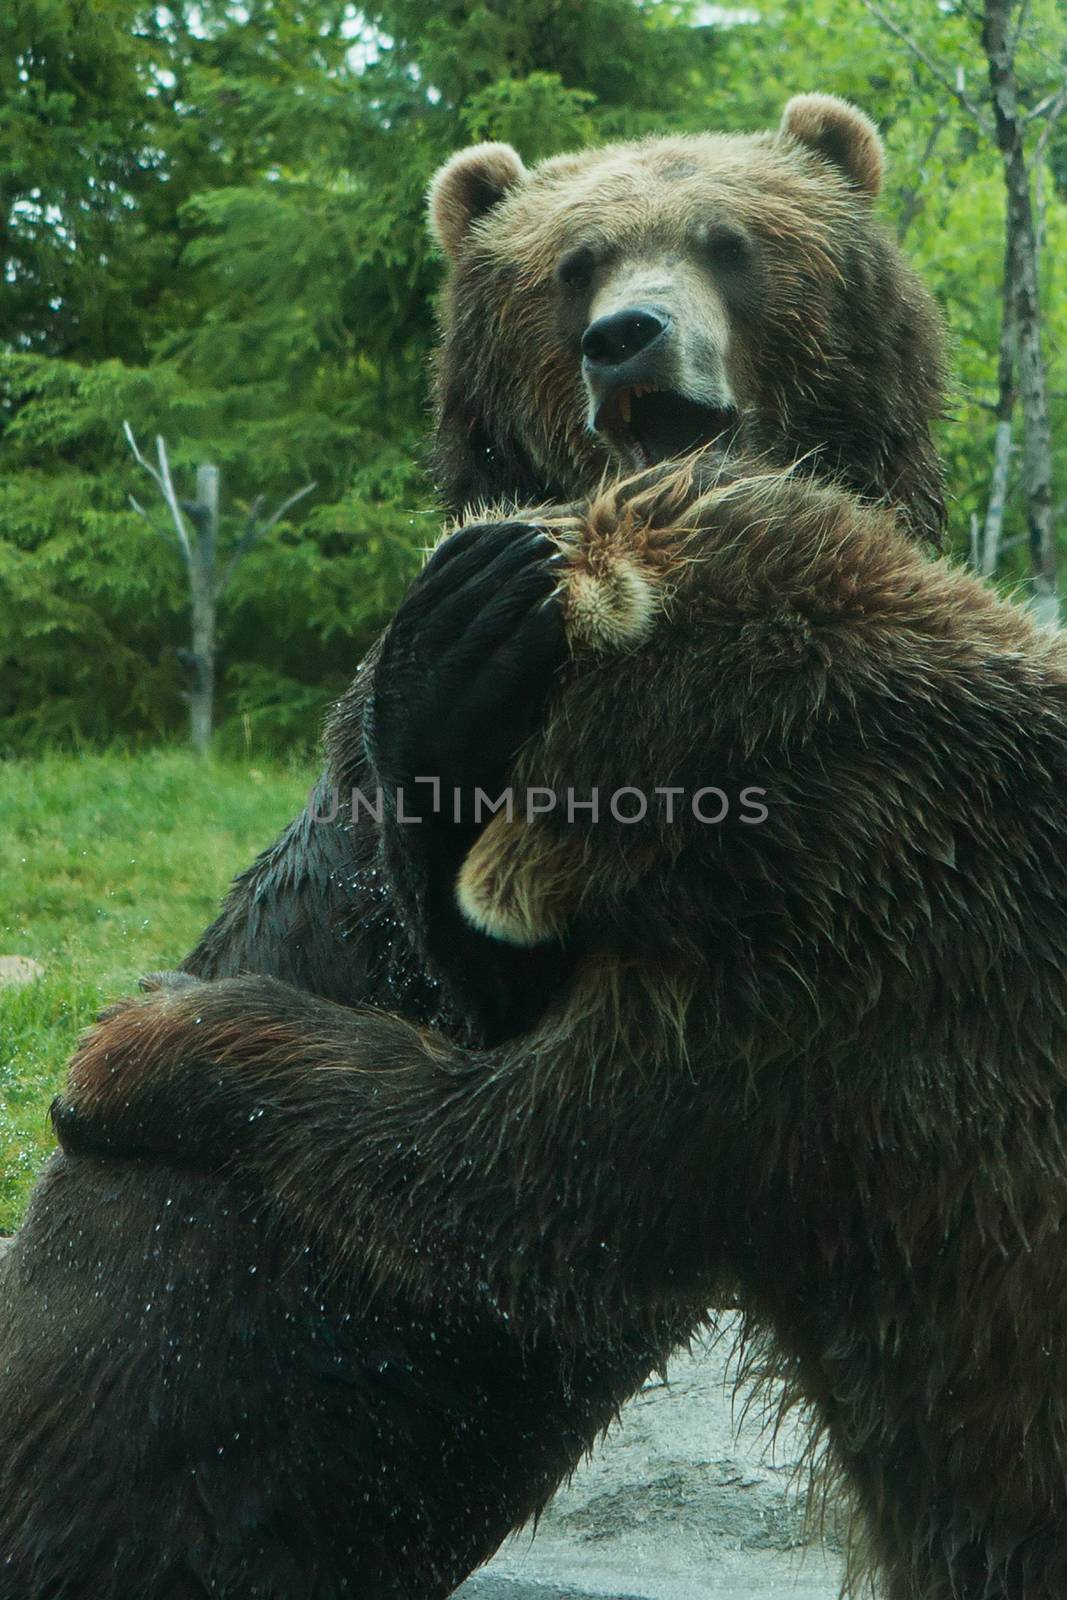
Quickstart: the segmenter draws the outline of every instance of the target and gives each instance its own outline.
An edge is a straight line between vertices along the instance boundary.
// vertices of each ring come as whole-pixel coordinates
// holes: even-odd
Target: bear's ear
[[[849,102],[819,93],[793,97],[784,108],[780,131],[807,146],[839,169],[858,190],[872,197],[877,195],[881,187],[884,159],[882,141],[872,121]]]
[[[447,256],[454,260],[472,223],[498,203],[509,189],[525,175],[526,170],[520,157],[510,145],[498,143],[482,143],[459,152],[441,167],[432,181],[428,194],[429,219],[432,233]]]

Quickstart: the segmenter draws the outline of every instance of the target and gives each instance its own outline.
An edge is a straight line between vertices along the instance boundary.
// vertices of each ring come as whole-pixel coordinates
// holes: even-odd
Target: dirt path
[[[742,1418],[740,1405],[732,1406],[727,1336],[712,1348],[676,1359],[665,1384],[652,1382],[625,1408],[621,1421],[548,1510],[535,1535],[526,1532],[513,1538],[490,1564],[458,1591],[463,1600],[650,1600],[788,1600],[835,1600],[841,1578],[841,1560],[832,1535],[828,1545],[805,1543],[801,1494],[793,1481],[803,1442],[794,1426],[783,1426],[773,1447],[756,1417]]]

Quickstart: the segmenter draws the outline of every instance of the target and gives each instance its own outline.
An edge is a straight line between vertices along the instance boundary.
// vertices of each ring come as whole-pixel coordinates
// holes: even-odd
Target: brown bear
[[[237,885],[220,919],[184,964],[201,977],[256,971],[347,1004],[374,1004],[435,1026],[443,1041],[487,1047],[581,1000],[585,950],[573,928],[528,948],[477,930],[452,890],[480,827],[429,807],[415,780],[435,774],[443,791],[495,788],[527,732],[537,725],[566,650],[551,503],[592,494],[601,478],[702,446],[710,461],[759,456],[895,506],[913,533],[935,537],[942,508],[928,425],[940,398],[939,327],[928,299],[885,235],[871,207],[881,171],[878,138],[859,113],[823,96],[790,102],[778,135],[649,141],[546,163],[531,173],[503,146],[479,147],[456,158],[437,177],[431,215],[452,270],[440,349],[438,455],[443,498],[457,514],[485,499],[499,504],[498,521],[467,524],[436,555],[339,709],[329,735],[330,764],[316,806],[329,817],[329,792],[406,788],[420,825],[402,827],[390,806],[380,826],[346,810],[323,822],[310,811],[293,825]],[[0,1595],[442,1595],[535,1510],[644,1375],[699,1318],[704,1288],[660,1308],[638,1303],[607,1323],[589,1306],[584,1327],[516,1327],[479,1292],[429,1316],[398,1284],[370,1293],[372,1263],[349,1260],[342,1280],[312,1239],[294,1262],[285,1216],[254,1178],[204,1173],[215,1143],[197,1149],[193,1121],[177,1116],[168,1165],[94,1163],[60,1155],[45,1175],[5,1279],[7,1313],[0,1313]],[[130,1264],[130,1241],[144,1234],[144,1263]],[[130,1406],[149,1419],[144,1430],[128,1424]]]
[[[537,1027],[492,1051],[470,1051],[387,1015],[353,1012],[263,978],[226,980],[131,1003],[84,1045],[71,1070],[69,1116],[87,1147],[151,1163],[193,1160],[231,1174],[343,1276],[353,1261],[436,1317],[481,1297],[517,1330],[561,1340],[736,1292],[770,1366],[804,1405],[859,1509],[868,1560],[891,1600],[1056,1600],[1067,1591],[1067,1251],[1067,643],[965,573],[921,552],[889,512],[789,473],[735,474],[698,459],[604,492],[551,524],[565,558],[560,589],[573,653],[545,729],[521,754],[514,789],[537,804],[493,817],[470,852],[456,890],[467,917],[519,946],[568,933],[578,957],[570,991]],[[56,1240],[47,1188],[30,1223],[38,1253]]]

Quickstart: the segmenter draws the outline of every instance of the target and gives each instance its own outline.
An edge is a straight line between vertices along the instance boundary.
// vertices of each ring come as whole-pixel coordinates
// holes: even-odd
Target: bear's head
[[[746,454],[778,467],[798,461],[868,498],[896,504],[914,534],[937,541],[944,519],[939,464],[929,435],[943,392],[943,336],[934,303],[874,213],[882,172],[882,146],[872,123],[851,105],[824,95],[804,95],[789,101],[777,133],[650,138],[551,159],[529,170],[510,145],[480,144],[457,154],[436,174],[429,195],[431,227],[450,264],[437,365],[437,465],[440,488],[454,514],[479,503],[558,501],[585,496],[607,472],[628,471],[700,448]]]

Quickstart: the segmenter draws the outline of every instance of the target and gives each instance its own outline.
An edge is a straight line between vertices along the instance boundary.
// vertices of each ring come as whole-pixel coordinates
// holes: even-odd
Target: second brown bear
[[[1059,1600],[1067,1590],[1067,1251],[1067,643],[968,575],[921,553],[885,513],[782,473],[731,478],[693,463],[661,479],[613,489],[553,527],[567,558],[562,589],[574,659],[545,731],[522,752],[515,792],[537,794],[535,813],[496,816],[472,848],[456,890],[466,915],[496,937],[529,946],[566,930],[579,956],[569,995],[529,1033],[491,1052],[469,1052],[384,1015],[358,1015],[264,979],[235,979],[132,1004],[88,1042],[72,1067],[71,1088],[87,1148],[181,1162],[183,1129],[198,1160],[239,1175],[343,1276],[354,1265],[436,1318],[481,1299],[521,1335],[582,1344],[600,1331],[736,1292],[756,1340],[855,1499],[863,1538],[853,1562],[873,1569],[888,1600]],[[38,1253],[56,1236],[47,1187],[31,1224]],[[761,798],[761,815],[717,803],[743,793]]]

